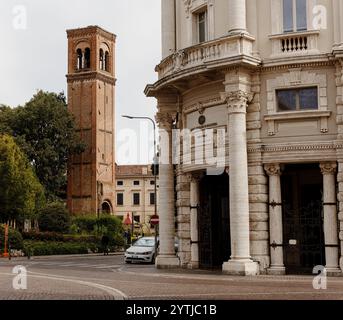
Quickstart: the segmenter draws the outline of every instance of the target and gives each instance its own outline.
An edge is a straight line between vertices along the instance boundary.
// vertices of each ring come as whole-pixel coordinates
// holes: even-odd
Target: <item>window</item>
[[[135,186],[139,186],[140,185],[140,181],[134,181],[133,184]]]
[[[138,193],[134,193],[133,196],[133,205],[140,205],[140,194]]]
[[[307,0],[283,0],[283,24],[284,32],[291,32],[302,31],[307,30]]]
[[[104,62],[105,62],[104,66],[104,70],[108,72],[109,72],[109,52],[106,51],[105,56]]]
[[[201,43],[207,41],[207,11],[202,11],[197,14],[197,26],[198,38],[198,42]]]
[[[117,193],[117,205],[120,206],[124,205],[124,197],[123,193]]]
[[[123,186],[124,182],[123,184],[123,181],[117,181],[117,186]]]
[[[155,205],[155,193],[150,193],[150,205]]]
[[[82,51],[81,49],[77,49],[77,67],[76,65],[77,70],[81,70],[83,68],[82,64],[83,62],[83,56]]]
[[[100,70],[104,70],[104,54],[103,49],[100,49],[100,64],[99,66]]]
[[[91,49],[87,48],[85,50],[85,57],[84,68],[88,68],[86,69],[90,68],[90,50]]]
[[[140,216],[134,216],[134,221],[138,223],[140,223]]]
[[[153,180],[151,180],[150,183],[150,185],[155,185],[155,181]]]
[[[318,89],[315,87],[311,87],[309,88],[290,89],[282,90],[277,90],[276,92],[278,108],[278,111],[290,111],[309,110],[313,110],[318,109]]]

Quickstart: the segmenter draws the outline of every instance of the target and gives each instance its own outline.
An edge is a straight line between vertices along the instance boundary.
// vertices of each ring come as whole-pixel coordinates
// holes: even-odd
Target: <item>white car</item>
[[[154,263],[155,261],[155,238],[153,237],[145,237],[138,239],[131,247],[126,250],[125,255],[125,262],[128,263],[137,262]]]

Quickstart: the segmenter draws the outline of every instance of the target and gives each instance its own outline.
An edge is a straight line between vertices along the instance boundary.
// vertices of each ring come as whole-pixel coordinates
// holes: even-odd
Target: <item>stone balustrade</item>
[[[179,51],[163,60],[156,68],[156,70],[159,74],[159,79],[161,79],[175,73],[186,70],[186,71],[200,66],[209,67],[215,67],[216,63],[221,64],[221,65],[227,61],[228,66],[231,61],[237,63],[237,58],[249,58],[250,57],[256,62],[252,54],[254,38],[244,32],[239,34],[236,34],[199,44]]]

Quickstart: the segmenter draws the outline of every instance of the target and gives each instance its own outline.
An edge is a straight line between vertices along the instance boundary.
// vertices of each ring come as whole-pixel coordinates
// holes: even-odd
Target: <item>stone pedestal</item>
[[[269,211],[270,233],[270,245],[271,265],[268,270],[268,274],[272,274],[281,275],[285,274],[285,269],[283,257],[283,233],[282,210],[281,181],[280,180],[281,172],[281,168],[279,164],[272,164],[268,165],[265,165],[265,169],[269,177]]]
[[[326,265],[325,267],[328,275],[333,275],[341,273],[341,269],[339,267],[339,250],[338,227],[338,216],[337,212],[336,191],[336,182],[335,176],[337,167],[337,163],[322,163],[320,165],[321,171],[323,175],[323,189],[324,193],[323,197],[324,215],[324,231],[325,245]]]
[[[248,168],[247,151],[246,128],[246,113],[247,103],[252,99],[251,95],[243,91],[239,90],[234,92],[227,92],[222,94],[222,98],[227,102],[229,118],[228,126],[229,136],[229,155],[230,177],[230,219],[231,241],[231,258],[229,262],[223,264],[223,273],[237,275],[256,275],[259,271],[258,264],[252,261],[250,254],[249,202],[248,187]]]
[[[156,119],[159,125],[160,131],[160,153],[159,176],[159,184],[160,186],[158,196],[159,194],[159,215],[160,219],[159,232],[160,248],[159,253],[156,259],[156,267],[162,269],[179,267],[179,259],[176,257],[174,244],[175,240],[175,205],[174,182],[174,173],[172,161],[172,131],[173,115],[168,113],[158,113]]]

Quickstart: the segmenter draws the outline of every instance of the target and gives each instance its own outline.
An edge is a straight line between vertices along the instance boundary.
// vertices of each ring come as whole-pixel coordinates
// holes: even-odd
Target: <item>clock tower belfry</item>
[[[116,36],[97,26],[91,26],[67,31],[68,41],[68,72],[67,76],[68,88],[68,108],[75,118],[77,132],[87,147],[82,154],[73,156],[69,163],[68,176],[68,209],[73,214],[88,214],[113,213],[115,186],[115,105],[114,101],[115,93],[115,70],[114,66],[115,56],[115,44]]]

